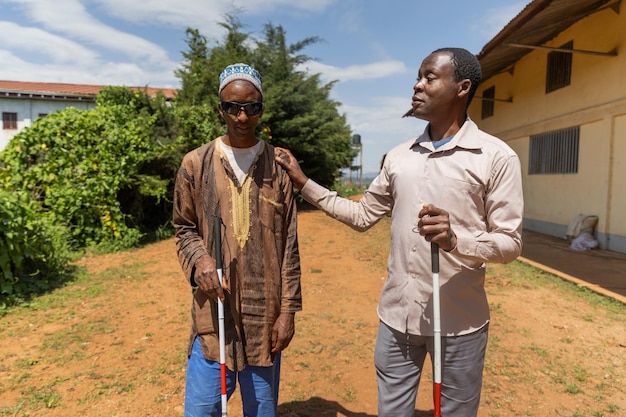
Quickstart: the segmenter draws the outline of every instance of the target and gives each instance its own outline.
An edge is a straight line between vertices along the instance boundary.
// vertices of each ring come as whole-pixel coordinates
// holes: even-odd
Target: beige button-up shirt
[[[437,149],[433,147],[427,128],[421,136],[394,148],[386,155],[382,170],[358,202],[345,199],[309,180],[301,191],[304,198],[333,217],[357,230],[365,231],[391,211],[391,243],[388,264],[388,278],[383,287],[378,306],[378,315],[383,322],[396,330],[416,335],[433,336],[432,309],[432,277],[430,245],[416,230],[419,212],[424,203],[431,203],[449,212],[451,226],[457,237],[457,246],[452,252],[440,252],[441,335],[448,336],[468,334],[484,326],[489,320],[489,309],[484,286],[486,262],[506,263],[515,259],[522,251],[521,235],[523,212],[523,197],[520,162],[514,151],[501,140],[478,129],[475,123],[468,119],[450,142]]]

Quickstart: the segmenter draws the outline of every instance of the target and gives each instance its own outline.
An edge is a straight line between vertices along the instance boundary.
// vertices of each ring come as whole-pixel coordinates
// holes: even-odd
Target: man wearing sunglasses
[[[274,148],[256,137],[255,130],[264,108],[261,77],[258,71],[246,64],[238,63],[227,67],[220,75],[218,112],[226,124],[226,134],[189,153],[184,157],[176,181],[174,199],[173,222],[176,230],[175,241],[180,264],[193,290],[192,325],[188,354],[185,396],[185,417],[222,416],[217,308],[218,297],[223,301],[224,312],[228,399],[233,394],[238,380],[245,416],[276,417],[277,413],[281,353],[289,344],[294,334],[294,315],[301,307],[300,264],[297,235],[296,210],[292,183],[286,171],[274,161]],[[214,222],[218,215],[222,220],[221,233],[223,260],[223,281],[221,285],[216,268],[215,254]]]

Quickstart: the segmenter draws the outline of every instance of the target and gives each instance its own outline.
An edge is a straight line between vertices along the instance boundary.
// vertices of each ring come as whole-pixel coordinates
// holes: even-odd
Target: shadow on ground
[[[351,411],[335,401],[326,400],[319,397],[312,397],[307,400],[301,401],[297,401],[281,404],[278,411],[279,417],[335,417],[339,416],[352,417],[377,417],[374,415],[356,411]],[[432,417],[433,411],[416,410],[414,417]]]
[[[335,401],[328,400],[318,397],[313,397],[302,401],[294,401],[282,404],[279,407],[279,417],[336,417],[339,415],[349,417],[375,417],[377,416],[361,412],[351,411]]]

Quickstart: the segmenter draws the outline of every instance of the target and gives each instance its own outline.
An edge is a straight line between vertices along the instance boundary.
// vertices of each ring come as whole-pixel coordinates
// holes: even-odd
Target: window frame
[[[573,52],[553,51],[547,54],[546,85],[545,92],[547,94],[570,85],[571,83],[571,79],[573,59]],[[571,40],[560,46],[559,49],[573,49],[573,40]]]
[[[482,94],[481,113],[481,118],[484,119],[494,116],[495,112],[495,85],[491,85],[493,86],[487,88],[483,90]]]
[[[16,112],[2,112],[2,116],[3,130],[17,130],[18,128],[18,113]]]
[[[580,126],[571,127],[530,136],[529,145],[528,175],[557,174],[578,174],[580,142]]]

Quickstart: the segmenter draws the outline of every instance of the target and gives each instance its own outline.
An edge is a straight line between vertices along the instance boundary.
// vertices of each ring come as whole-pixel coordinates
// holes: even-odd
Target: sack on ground
[[[572,240],[570,247],[575,250],[580,251],[584,251],[597,248],[598,246],[598,241],[594,239],[590,232],[585,231],[585,232],[580,233],[577,237]]]
[[[586,232],[593,235],[595,229],[598,222],[598,216],[594,215],[577,214],[571,222],[568,227],[565,236],[566,239],[573,239],[579,236],[582,232]]]

